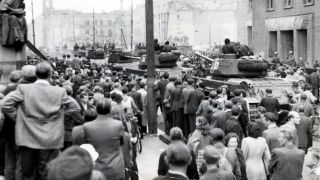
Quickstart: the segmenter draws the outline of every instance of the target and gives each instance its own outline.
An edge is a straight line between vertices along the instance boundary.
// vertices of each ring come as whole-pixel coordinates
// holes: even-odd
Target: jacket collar
[[[169,170],[168,173],[170,177],[170,174],[175,175],[181,176],[187,179],[188,179],[187,175],[185,173],[178,171]]]
[[[39,79],[34,83],[37,84],[41,84],[50,85],[50,83],[46,80]]]

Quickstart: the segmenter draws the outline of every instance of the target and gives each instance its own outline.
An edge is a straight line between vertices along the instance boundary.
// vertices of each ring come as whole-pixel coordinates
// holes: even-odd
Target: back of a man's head
[[[219,151],[213,146],[211,145],[209,145],[205,147],[204,153],[203,157],[207,164],[210,165],[218,164],[220,157]]]
[[[36,67],[36,76],[40,79],[47,79],[51,76],[52,70],[53,72],[51,65],[49,63],[45,62],[43,62],[39,63]]]
[[[232,108],[232,116],[239,116],[241,112],[241,110],[239,106],[238,105],[234,105]]]
[[[11,83],[18,83],[18,82],[20,79],[22,74],[21,71],[17,70],[15,70],[11,72],[9,76],[9,79]]]
[[[166,158],[169,165],[176,167],[187,167],[191,159],[191,155],[189,150],[187,146],[181,141],[173,141],[169,146],[166,152]]]
[[[59,157],[51,161],[48,165],[48,180],[86,180],[90,179],[92,173],[93,167],[92,159],[89,153],[85,150],[77,146],[73,146],[62,152],[62,153]]]

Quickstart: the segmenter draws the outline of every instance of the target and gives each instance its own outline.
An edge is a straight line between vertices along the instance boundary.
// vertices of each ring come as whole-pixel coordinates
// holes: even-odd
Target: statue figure
[[[17,49],[23,47],[25,43],[27,40],[27,24],[25,18],[25,10],[24,12],[25,7],[24,0],[1,0],[0,3],[0,42],[2,46],[11,47],[13,47]]]

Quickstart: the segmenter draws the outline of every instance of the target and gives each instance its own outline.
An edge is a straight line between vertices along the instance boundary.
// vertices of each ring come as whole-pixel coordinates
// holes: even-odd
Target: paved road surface
[[[140,180],[151,180],[157,176],[158,161],[161,153],[163,151],[167,148],[167,145],[163,143],[163,142],[159,140],[159,137],[146,136],[142,141],[143,145],[143,149],[142,154],[138,154],[137,158],[137,162],[139,170]]]

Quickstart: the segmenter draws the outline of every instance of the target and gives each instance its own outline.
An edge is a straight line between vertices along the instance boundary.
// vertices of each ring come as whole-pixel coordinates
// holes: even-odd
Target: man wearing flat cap
[[[205,173],[200,179],[201,180],[213,180],[217,179],[222,180],[236,180],[236,179],[232,172],[227,171],[219,168],[219,163],[221,155],[219,154],[218,149],[211,145],[205,147],[204,156],[205,163],[206,165],[206,169],[207,169]]]

